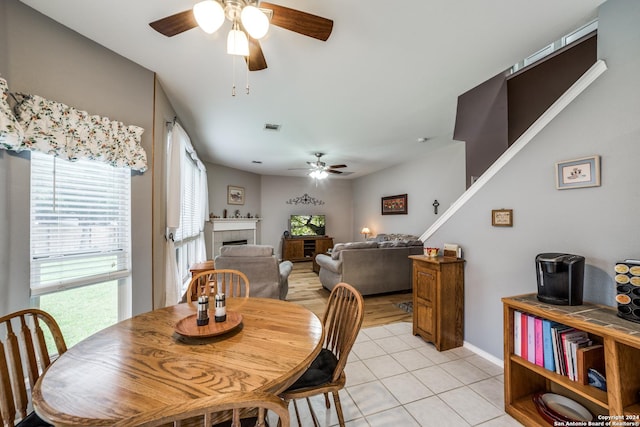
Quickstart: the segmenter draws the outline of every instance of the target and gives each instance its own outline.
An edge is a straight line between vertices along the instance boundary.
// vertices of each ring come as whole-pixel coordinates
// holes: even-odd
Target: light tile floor
[[[430,426],[437,427],[456,426],[510,427],[522,425],[503,412],[503,373],[501,368],[465,348],[458,348],[439,353],[433,345],[413,335],[411,323],[403,322],[384,326],[362,329],[352,350],[346,367],[347,387],[339,393],[347,427],[397,427]],[[323,396],[315,396],[311,401],[322,427],[338,426],[333,400],[330,410],[325,408]],[[298,401],[298,407],[303,427],[313,426],[306,402]],[[290,408],[292,426],[297,426],[298,422],[292,404]]]

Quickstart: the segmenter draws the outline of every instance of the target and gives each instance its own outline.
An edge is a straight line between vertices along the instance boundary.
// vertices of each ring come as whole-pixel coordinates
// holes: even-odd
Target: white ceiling
[[[157,73],[161,83],[203,160],[260,174],[304,176],[306,171],[287,169],[306,167],[315,152],[324,152],[327,164],[347,163],[351,179],[421,156],[442,145],[451,144],[458,96],[597,16],[597,8],[604,0],[411,0],[406,2],[323,0],[269,0],[274,3],[333,19],[333,32],[326,43],[273,26],[261,45],[269,68],[249,73],[250,95],[244,93],[247,72],[243,60],[235,60],[235,78],[238,94],[232,98],[233,58],[224,52],[228,22],[216,34],[208,35],[197,28],[168,39],[150,28],[147,23],[190,8],[198,0],[20,0],[26,4],[92,40]],[[281,124],[280,132],[264,131],[265,123]],[[425,143],[416,142],[419,137],[431,138]]]

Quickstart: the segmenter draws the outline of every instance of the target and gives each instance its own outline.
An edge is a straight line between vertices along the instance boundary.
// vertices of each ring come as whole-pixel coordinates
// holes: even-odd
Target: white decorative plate
[[[546,406],[552,411],[560,415],[576,421],[582,421],[587,422],[593,420],[593,416],[586,408],[575,401],[564,396],[552,393],[546,393],[542,395],[542,399]]]

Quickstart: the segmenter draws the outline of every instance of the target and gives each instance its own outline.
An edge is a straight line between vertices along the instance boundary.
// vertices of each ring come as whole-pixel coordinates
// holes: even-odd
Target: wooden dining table
[[[141,314],[102,330],[77,344],[61,355],[39,379],[33,390],[33,405],[36,412],[43,419],[57,426],[106,426],[139,413],[160,408],[168,404],[174,404],[212,395],[229,396],[246,391],[264,391],[278,394],[289,387],[307,368],[321,350],[324,337],[323,325],[315,314],[300,305],[280,300],[261,298],[228,298],[227,312],[240,314],[242,321],[238,326],[223,334],[209,337],[182,336],[176,332],[176,325],[185,318],[196,313],[196,304],[184,303]]]

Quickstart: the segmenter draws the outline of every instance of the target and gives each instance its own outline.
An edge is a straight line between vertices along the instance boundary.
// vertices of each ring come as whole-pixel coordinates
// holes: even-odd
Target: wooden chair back
[[[27,417],[30,398],[30,392],[43,371],[60,355],[64,353],[67,349],[63,336],[57,323],[51,315],[39,309],[26,309],[0,317],[0,425],[13,427],[14,422]],[[53,348],[55,344],[55,350],[47,347],[49,343]],[[28,378],[28,386],[25,384]]]
[[[114,424],[114,427],[151,427],[163,425],[182,426],[204,426],[211,427],[215,423],[229,417],[225,412],[231,411],[231,427],[241,427],[240,417],[243,410],[253,408],[273,411],[279,418],[280,424],[284,427],[290,427],[289,413],[287,404],[280,398],[272,394],[261,392],[250,392],[221,396],[209,396],[193,400],[193,402],[167,405],[158,410],[146,412]]]
[[[215,296],[218,292],[224,293],[227,298],[249,297],[250,291],[250,285],[249,280],[245,274],[237,270],[227,269],[213,269],[199,272],[193,275],[187,292],[188,300],[192,301],[196,301],[198,296],[207,294],[211,297]]]
[[[346,364],[349,353],[356,339],[361,327],[364,315],[364,303],[362,295],[352,286],[346,283],[342,282],[336,285],[332,290],[327,303],[327,308],[323,317],[323,322],[325,329],[325,340],[323,348],[330,350],[336,357],[338,361],[336,368],[334,372],[332,381],[336,382],[341,375]]]

